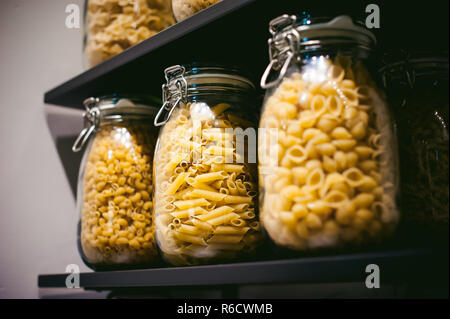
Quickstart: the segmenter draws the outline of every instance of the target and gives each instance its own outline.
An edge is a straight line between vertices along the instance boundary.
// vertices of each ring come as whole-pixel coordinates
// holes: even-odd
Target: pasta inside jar
[[[85,44],[84,42],[85,63],[86,67],[92,67],[114,56],[152,36],[174,24],[174,21],[171,4],[171,0],[86,0],[85,11]]]
[[[185,74],[184,67],[174,66],[166,70],[166,78],[171,71],[186,79],[187,89],[187,101],[174,106],[173,112],[161,130],[155,153],[155,218],[157,243],[165,259],[175,265],[187,265],[208,263],[233,259],[255,250],[262,236],[255,205],[257,193],[256,174],[256,150],[253,146],[254,155],[252,160],[249,150],[249,145],[256,146],[256,133],[253,122],[242,116],[250,85],[244,80],[232,79],[226,69],[208,68],[189,69]],[[224,82],[228,84],[227,91],[223,89]]]
[[[222,0],[172,0],[172,6],[174,15],[177,22],[179,22],[188,18],[196,13],[201,11],[206,8],[217,3]]]
[[[359,243],[379,239],[393,230],[399,219],[395,201],[397,187],[395,145],[387,109],[368,72],[361,61],[348,56],[338,55],[334,60],[322,55],[306,60],[300,70],[295,67],[267,97],[259,125],[268,132],[259,135],[259,158],[260,184],[262,196],[261,207],[261,221],[270,236],[276,243],[297,250],[304,250],[322,247],[333,247],[347,243]]]
[[[90,105],[86,104],[88,110],[85,114],[86,123],[90,123],[90,128],[95,128],[95,136],[90,140],[82,160],[78,184],[77,207],[80,214],[79,245],[81,255],[87,265],[96,270],[113,269],[123,267],[139,267],[157,262],[158,254],[155,242],[155,231],[153,211],[153,180],[152,175],[153,153],[156,141],[156,131],[148,120],[156,112],[149,107],[136,105],[128,99],[105,98]],[[88,135],[84,129],[77,140],[87,141]],[[75,142],[74,151],[81,150],[81,146]]]
[[[104,129],[99,133],[94,141],[87,160],[83,185],[85,194],[82,211],[82,220],[81,243],[84,255],[89,262],[95,264],[142,264],[150,261],[158,255],[155,247],[154,234],[152,193],[151,160],[152,156],[150,144],[151,137],[145,127],[126,128],[117,126],[109,129]]]

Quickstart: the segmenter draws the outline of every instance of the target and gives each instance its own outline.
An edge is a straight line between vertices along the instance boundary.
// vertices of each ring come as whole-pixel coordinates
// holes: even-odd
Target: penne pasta
[[[251,229],[247,224],[256,220],[254,209],[256,192],[255,181],[252,175],[254,169],[243,160],[247,155],[247,149],[242,150],[238,147],[234,129],[247,123],[231,113],[233,106],[223,102],[211,107],[202,102],[182,103],[173,111],[170,119],[161,132],[159,144],[160,152],[155,152],[155,212],[157,216],[156,229],[162,253],[171,262],[177,264],[187,264],[207,261],[216,256],[234,255],[238,252],[251,250],[262,235],[260,228]],[[251,236],[246,242],[242,241],[247,236]]]

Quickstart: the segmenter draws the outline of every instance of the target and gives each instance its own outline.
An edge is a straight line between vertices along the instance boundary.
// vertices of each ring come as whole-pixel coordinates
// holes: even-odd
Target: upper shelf
[[[328,0],[301,2],[294,0],[267,1],[263,0],[224,0],[132,47],[118,55],[80,74],[46,93],[44,99],[46,103],[78,108],[82,108],[82,102],[86,97],[114,93],[136,93],[145,92],[159,97],[161,93],[161,85],[164,81],[163,70],[170,65],[194,62],[205,62],[239,64],[246,67],[257,84],[268,61],[267,40],[269,36],[268,24],[271,19],[285,13],[301,15],[304,11],[315,17],[333,17],[344,13],[362,21],[366,20],[366,3],[359,0],[336,1]],[[370,29],[377,35],[379,52],[395,48],[404,48],[448,49],[448,2],[429,0],[427,6],[403,6],[394,1],[375,0],[371,2],[379,5],[381,16],[381,29]],[[418,20],[425,23],[413,23]],[[427,41],[418,41],[418,39],[427,39]]]
[[[200,55],[200,51],[205,49],[205,45],[211,46],[212,51],[206,53],[212,57],[217,56],[216,47],[210,44],[213,37],[217,40],[218,35],[230,30],[229,26],[223,29],[223,23],[231,23],[230,19],[235,11],[257,0],[225,0],[208,8],[189,18],[166,29],[152,37],[128,49],[114,57],[76,76],[68,81],[45,93],[44,101],[48,103],[72,107],[82,107],[81,103],[86,97],[117,92],[132,92],[149,91],[159,96],[161,84],[163,77],[163,70],[168,66],[192,60],[197,60]],[[226,16],[225,22],[218,22]],[[202,30],[207,25],[212,26]]]

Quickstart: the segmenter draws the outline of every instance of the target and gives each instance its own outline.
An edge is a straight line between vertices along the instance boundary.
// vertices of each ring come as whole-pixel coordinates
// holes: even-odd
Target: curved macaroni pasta
[[[155,260],[158,255],[155,242],[155,235],[153,219],[152,182],[152,164],[154,132],[148,130],[149,125],[128,127],[118,125],[103,127],[94,139],[89,150],[82,184],[83,194],[80,201],[81,219],[81,246],[87,262],[96,266],[105,266],[123,264],[138,264],[145,263]]]

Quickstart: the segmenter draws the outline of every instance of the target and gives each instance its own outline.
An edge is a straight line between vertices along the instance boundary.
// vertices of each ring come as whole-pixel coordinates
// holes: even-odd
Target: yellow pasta
[[[166,191],[167,194],[170,195],[174,195],[176,192],[182,185],[186,180],[186,178],[191,174],[189,173],[180,173],[173,182],[174,183],[170,184]]]
[[[178,231],[184,233],[194,235],[199,235],[201,232],[202,231],[198,228],[194,226],[183,224],[181,224],[179,228],[178,226]]]
[[[193,216],[206,212],[206,210],[201,207],[196,207],[192,208],[183,210],[177,211],[170,213],[174,218],[179,218],[179,219],[183,218],[187,218],[191,216]]]
[[[231,113],[233,106],[225,103],[210,107],[203,103],[194,103],[182,104],[176,108],[161,132],[159,143],[160,151],[155,151],[155,212],[157,216],[156,229],[161,250],[166,258],[173,264],[191,264],[207,262],[216,256],[232,256],[243,249],[247,251],[252,250],[262,234],[256,219],[255,208],[256,187],[253,175],[254,168],[249,164],[243,162],[247,151],[244,147],[244,153],[237,147],[238,135],[233,129],[241,125],[247,127],[248,122]],[[183,156],[177,155],[180,151]]]
[[[214,227],[210,224],[206,222],[196,219],[192,219],[191,222],[192,220],[193,225],[197,227],[199,229],[209,231],[213,231],[214,229]]]
[[[249,196],[240,196],[226,195],[221,202],[227,204],[236,204],[247,203],[249,204],[253,202],[253,198]]]
[[[216,202],[224,200],[227,195],[217,192],[210,191],[198,189],[194,189],[194,190],[186,194],[187,197],[202,198],[212,201],[216,201]]]
[[[173,203],[177,208],[182,209],[186,209],[195,207],[200,206],[206,206],[210,203],[206,200],[207,199],[201,198],[197,199],[188,200],[180,201],[176,201]]]
[[[179,240],[183,242],[196,244],[198,245],[205,246],[207,245],[205,241],[202,237],[198,236],[191,235],[183,233],[178,231],[174,231],[174,236]]]
[[[212,182],[219,179],[223,179],[228,177],[228,174],[223,171],[217,171],[219,172],[214,172],[198,175],[194,178],[197,182],[206,183]]]
[[[333,61],[324,57],[306,60],[301,73],[294,73],[282,80],[278,87],[267,97],[259,126],[264,129],[276,129],[278,137],[277,144],[270,144],[269,135],[261,137],[260,146],[278,151],[272,157],[259,162],[260,176],[260,189],[263,195],[261,205],[261,221],[272,239],[279,244],[301,250],[325,246],[333,246],[343,243],[371,238],[387,234],[399,218],[393,198],[395,193],[393,163],[389,162],[387,144],[391,135],[388,126],[389,122],[382,99],[371,86],[373,82],[361,64],[355,63],[349,57],[339,56]]]
[[[154,234],[152,191],[152,174],[151,170],[153,150],[152,142],[156,133],[151,131],[147,123],[130,127],[118,124],[103,126],[96,135],[88,152],[82,186],[83,193],[80,207],[81,213],[81,229],[80,240],[84,256],[89,263],[95,266],[105,266],[121,264],[134,264],[147,263],[156,259],[157,255]]]
[[[214,209],[208,212],[208,213],[198,217],[200,219],[204,221],[208,221],[210,219],[216,218],[227,214],[233,212],[234,210],[232,207],[228,206],[221,206],[221,207]]]
[[[238,217],[240,216],[235,213],[229,213],[224,215],[216,217],[212,219],[207,220],[208,223],[214,226],[226,224],[231,222],[232,220],[240,218]]]
[[[223,244],[236,244],[241,242],[243,238],[243,236],[241,235],[220,235],[216,234],[214,235],[208,239],[208,244],[212,243]]]
[[[88,35],[85,49],[89,64],[89,66],[93,66],[108,59],[113,56],[138,43],[152,36],[175,23],[172,13],[171,0],[153,0],[135,1],[107,0],[88,0],[86,11]]]

